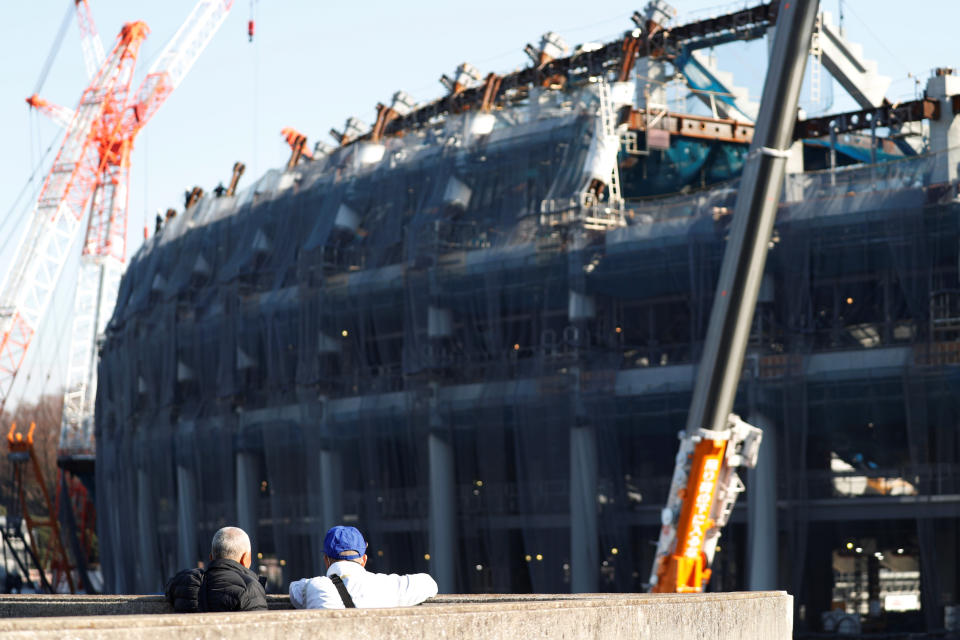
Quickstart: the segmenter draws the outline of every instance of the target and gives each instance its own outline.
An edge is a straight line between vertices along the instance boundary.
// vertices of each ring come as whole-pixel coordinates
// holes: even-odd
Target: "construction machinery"
[[[818,7],[818,0],[782,2],[753,142],[743,173],[721,269],[686,426],[677,456],[650,581],[653,592],[701,592],[706,587],[720,534],[743,487],[735,468],[755,466],[762,432],[731,413],[744,359],[795,124],[798,100]]]
[[[40,324],[51,305],[57,284],[72,255],[71,249],[85,226],[72,315],[73,323],[63,407],[58,458],[61,467],[91,479],[95,452],[93,417],[96,382],[97,336],[101,334],[112,312],[126,258],[130,155],[137,135],[181,81],[226,18],[233,0],[200,0],[135,89],[132,84],[140,47],[150,30],[143,21],[124,24],[110,53],[105,58],[87,0],[73,0],[80,28],[85,65],[91,78],[75,110],[55,105],[34,94],[26,102],[66,127],[63,141],[41,189],[27,234],[22,242],[0,298],[0,406],[2,411]],[[61,487],[70,487],[72,481],[64,480]]]
[[[15,422],[11,426],[7,438],[15,499],[10,506],[2,533],[5,542],[15,557],[19,559],[11,540],[18,537],[22,547],[38,569],[39,579],[43,589],[50,592],[64,590],[75,592],[74,569],[64,546],[61,525],[57,516],[58,510],[51,498],[50,491],[34,446],[36,423],[32,422],[26,435],[18,431]],[[27,496],[29,484],[36,484],[47,514],[39,515],[31,513]],[[79,553],[75,556],[80,566],[84,565],[87,553]],[[38,541],[42,539],[46,543],[41,551]],[[86,575],[84,570],[80,575],[86,583]],[[21,523],[26,525],[27,540]],[[29,578],[29,573],[23,565],[22,569]],[[58,491],[56,502],[60,501],[61,497]]]

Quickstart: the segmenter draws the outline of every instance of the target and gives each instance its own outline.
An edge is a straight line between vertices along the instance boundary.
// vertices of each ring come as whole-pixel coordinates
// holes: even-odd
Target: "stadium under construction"
[[[399,92],[371,128],[349,120],[336,146],[310,149],[291,131],[291,161],[244,188],[193,193],[185,210],[171,217],[131,260],[102,346],[96,412],[98,528],[107,591],[153,593],[177,570],[204,560],[214,530],[235,523],[252,534],[259,569],[279,591],[291,580],[320,573],[323,531],[335,523],[354,523],[367,534],[372,567],[379,571],[429,571],[446,593],[642,591],[647,580],[713,298],[741,169],[748,152],[757,109],[702,50],[736,40],[763,37],[776,20],[777,1],[707,21],[668,28],[669,7],[656,1],[623,39],[572,51],[553,33],[528,49],[533,65],[503,77],[460,66],[441,100],[417,106]],[[710,589],[785,589],[795,596],[797,629],[816,631],[843,623],[871,630],[940,630],[960,597],[960,441],[960,199],[960,77],[945,68],[931,75],[923,98],[894,106],[884,99],[888,83],[825,16],[818,23],[816,60],[860,103],[862,111],[799,120],[735,409],[765,433],[760,460],[716,552]],[[670,109],[669,91],[678,83],[701,103],[700,113]]]

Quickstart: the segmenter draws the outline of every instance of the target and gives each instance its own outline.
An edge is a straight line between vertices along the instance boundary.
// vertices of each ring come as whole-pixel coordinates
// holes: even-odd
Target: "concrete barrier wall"
[[[173,609],[161,595],[140,596],[118,595],[30,595],[0,594],[0,619],[22,617],[102,616],[106,615],[173,614]],[[272,610],[293,609],[286,595],[267,595],[268,607]]]
[[[390,638],[482,638],[492,640],[513,640],[517,638],[558,638],[610,640],[633,639],[790,640],[792,629],[792,597],[784,592],[755,592],[679,595],[601,594],[509,596],[439,596],[421,606],[402,609],[367,609],[318,611],[274,610],[257,613],[201,614],[171,614],[161,598],[130,596],[6,596],[0,599],[0,633],[4,639],[134,639],[157,640],[180,638],[200,639],[229,637],[241,640],[293,640],[301,638],[366,640]],[[271,606],[289,606],[281,596],[274,596]],[[47,615],[53,611],[67,617],[23,617]]]

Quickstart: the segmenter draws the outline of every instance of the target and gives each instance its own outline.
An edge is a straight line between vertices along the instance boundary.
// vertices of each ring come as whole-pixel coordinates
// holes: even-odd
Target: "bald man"
[[[267,609],[264,587],[250,568],[252,560],[251,544],[248,536],[242,529],[235,527],[224,527],[216,532],[212,540],[209,564],[206,571],[195,569],[179,572],[166,586],[166,597],[177,612],[198,612],[251,611]]]

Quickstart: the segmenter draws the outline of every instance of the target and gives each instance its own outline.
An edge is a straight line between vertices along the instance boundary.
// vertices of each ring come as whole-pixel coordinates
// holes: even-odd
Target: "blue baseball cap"
[[[365,554],[368,545],[359,530],[354,527],[346,526],[335,526],[327,531],[324,541],[324,553],[328,558],[338,560],[356,560]]]

